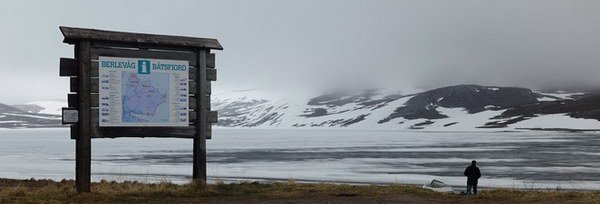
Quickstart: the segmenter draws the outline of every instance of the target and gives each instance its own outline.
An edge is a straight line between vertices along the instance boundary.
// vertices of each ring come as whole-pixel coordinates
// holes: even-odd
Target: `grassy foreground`
[[[409,203],[600,203],[600,192],[533,191],[513,190],[490,190],[481,192],[478,196],[453,195],[444,193],[438,193],[412,186],[404,185],[374,185],[360,186],[340,184],[311,184],[290,182],[267,184],[249,183],[204,185],[195,183],[183,185],[168,183],[147,184],[136,182],[125,182],[121,183],[101,181],[92,185],[92,193],[77,194],[73,180],[65,180],[58,182],[47,180],[22,180],[0,179],[0,203],[136,203],[185,203],[198,202],[221,203],[244,203],[248,202],[277,203],[281,202],[334,203],[360,203],[371,201],[378,203],[398,202]]]

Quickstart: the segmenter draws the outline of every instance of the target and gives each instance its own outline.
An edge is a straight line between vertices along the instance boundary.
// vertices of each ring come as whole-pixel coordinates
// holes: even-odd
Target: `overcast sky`
[[[468,83],[539,88],[550,86],[600,86],[600,1],[506,0],[489,1],[475,0],[349,1],[311,1],[307,0],[287,1],[246,1],[176,1],[46,1],[2,0],[0,16],[0,103],[15,104],[34,100],[57,99],[65,100],[68,89],[68,80],[58,76],[59,57],[72,57],[73,46],[62,43],[62,36],[58,29],[59,25],[112,30],[217,38],[226,50],[217,52],[218,82],[212,86],[217,91],[255,88],[292,91],[303,89],[310,90],[343,86],[355,87],[426,88]]]

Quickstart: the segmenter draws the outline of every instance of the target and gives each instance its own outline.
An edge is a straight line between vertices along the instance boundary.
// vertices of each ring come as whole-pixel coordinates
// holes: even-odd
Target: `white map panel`
[[[153,59],[107,57],[99,56],[99,63],[99,119],[101,127],[136,126],[188,126],[188,96],[189,70],[188,61]]]

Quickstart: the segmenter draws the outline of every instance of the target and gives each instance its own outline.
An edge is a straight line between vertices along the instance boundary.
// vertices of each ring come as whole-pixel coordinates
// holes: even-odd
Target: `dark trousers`
[[[473,183],[469,184],[468,182],[467,187],[467,194],[471,194],[471,189],[473,189],[473,192],[476,196],[477,192],[477,183]]]

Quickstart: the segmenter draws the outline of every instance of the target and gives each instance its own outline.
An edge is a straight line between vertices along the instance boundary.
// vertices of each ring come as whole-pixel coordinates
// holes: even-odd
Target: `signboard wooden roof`
[[[140,33],[119,32],[91,29],[68,27],[61,26],[60,29],[64,37],[64,42],[66,43],[73,44],[81,40],[86,40],[110,43],[119,43],[141,45],[154,45],[169,46],[191,48],[211,49],[222,50],[223,48],[219,42],[215,39],[178,36],[161,35]]]

